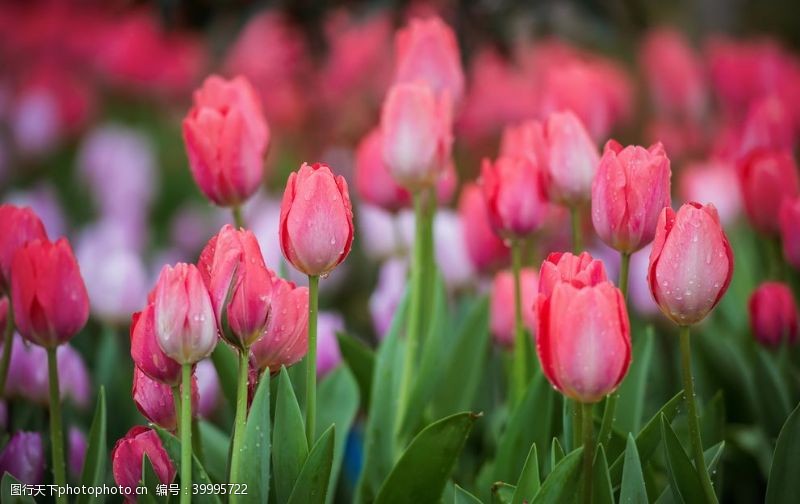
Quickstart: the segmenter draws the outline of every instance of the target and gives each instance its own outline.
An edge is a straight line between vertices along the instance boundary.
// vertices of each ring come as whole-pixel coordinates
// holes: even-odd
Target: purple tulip
[[[210,360],[203,360],[196,365],[195,374],[199,398],[198,407],[198,416],[205,418],[211,417],[218,405],[221,393],[221,387],[216,369]]]
[[[42,222],[49,237],[54,240],[57,238],[65,235],[66,229],[64,214],[55,191],[48,183],[41,183],[25,191],[16,191],[10,194],[5,198],[5,202],[20,207],[30,207]]]
[[[69,474],[74,480],[78,480],[83,470],[87,446],[87,440],[85,435],[78,427],[71,426],[69,430],[68,439],[68,456],[67,463]]]
[[[338,313],[330,311],[324,311],[318,313],[317,342],[317,375],[319,380],[340,365],[342,359],[339,348],[336,333],[345,330],[344,318]]]
[[[37,432],[28,432],[20,431],[13,435],[0,454],[0,474],[9,473],[22,483],[32,485],[40,484],[43,480],[45,467],[45,461],[44,450],[41,435]]]
[[[369,300],[369,307],[375,331],[379,339],[383,339],[390,326],[393,317],[403,295],[407,281],[407,266],[404,259],[390,259],[384,263],[380,269],[378,283]]]

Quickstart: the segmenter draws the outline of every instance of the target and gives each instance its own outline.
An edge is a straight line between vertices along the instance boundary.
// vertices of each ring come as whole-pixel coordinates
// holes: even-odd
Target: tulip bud
[[[317,355],[317,377],[321,379],[340,365],[342,359],[336,334],[345,330],[344,319],[338,313],[332,312],[319,312],[318,316]]]
[[[143,371],[135,366],[133,377],[132,396],[138,410],[147,420],[173,432],[177,427],[178,423],[172,387],[149,378]],[[198,398],[197,382],[193,375],[192,380],[192,411],[196,413]]]
[[[395,180],[404,187],[412,191],[431,186],[436,182],[449,161],[452,144],[452,114],[449,94],[437,98],[429,87],[418,83],[408,83],[393,85],[384,101],[381,114],[382,147],[383,159]]]
[[[380,128],[375,128],[360,141],[355,154],[355,173],[356,189],[362,200],[388,211],[394,211],[409,206],[411,202],[411,196],[409,192],[395,181],[383,159],[383,139]]]
[[[540,294],[537,304],[538,315],[537,350],[544,374],[555,388],[568,397],[583,403],[594,403],[615,390],[626,374],[631,360],[630,327],[625,301],[620,291],[609,282],[602,282],[593,286],[579,286],[566,282],[558,282],[549,297]]]
[[[179,384],[181,380],[181,368],[180,364],[165,354],[158,343],[155,330],[154,307],[151,302],[142,311],[133,314],[130,329],[130,337],[131,357],[137,368],[141,370],[152,379],[163,383],[171,387]]]
[[[157,342],[165,354],[180,364],[193,364],[210,355],[217,342],[217,331],[212,303],[197,266],[180,263],[173,267],[166,265],[161,271],[153,296],[155,330]]]
[[[273,315],[270,320],[264,335],[251,346],[251,362],[257,369],[262,370],[268,367],[273,372],[278,371],[282,365],[288,367],[299,361],[305,356],[307,349],[308,315],[308,289],[304,287],[297,287],[291,283],[276,276],[273,286]]]
[[[0,330],[5,331],[8,320],[9,309],[8,298],[4,296],[0,297]]]
[[[718,212],[721,222],[724,226],[734,222],[740,213],[742,205],[740,192],[730,188],[738,186],[737,174],[734,166],[719,160],[710,160],[705,162],[687,164],[681,169],[679,183],[679,197],[684,201],[707,201],[713,203]]]
[[[593,258],[588,252],[583,252],[578,257],[568,252],[551,253],[541,265],[538,284],[540,294],[549,297],[558,283],[565,282],[580,288],[588,286],[593,286],[607,281],[607,274],[603,263],[599,260]]]
[[[607,244],[618,251],[629,254],[637,251],[653,240],[656,225],[662,209],[670,204],[670,163],[660,142],[647,149],[639,146],[629,146],[624,148],[613,139],[607,143],[592,186],[592,220],[598,236]]]
[[[787,285],[777,282],[764,282],[752,293],[748,303],[750,318],[750,323],[753,334],[758,342],[765,346],[774,348],[778,347],[785,341],[792,344],[797,342],[798,334],[798,315],[795,301],[791,289]]]
[[[663,210],[658,223],[649,262],[648,281],[653,298],[667,317],[682,326],[694,324],[702,320],[717,304],[728,288],[733,272],[734,263],[732,250],[720,223],[716,210],[712,204],[704,205],[692,202],[683,205],[676,214],[669,206]]]
[[[158,435],[154,430],[141,426],[135,426],[126,433],[124,437],[118,440],[111,453],[113,477],[118,486],[127,487],[129,495],[125,499],[131,502],[135,502],[135,488],[139,486],[142,476],[143,458],[147,456],[157,477],[162,484],[170,484],[176,476],[176,469],[164,448]]]
[[[28,207],[22,208],[3,203],[0,207],[0,293],[10,291],[12,261],[17,250],[31,240],[48,240],[43,224],[34,212]]]
[[[280,226],[280,241],[283,252],[288,261],[298,270],[310,276],[323,276],[328,274],[348,256],[352,244],[354,231],[352,209],[346,181],[340,176],[334,176],[328,165],[317,163],[310,165],[304,163],[298,171],[291,174],[288,180],[281,205]]]
[[[69,428],[68,441],[68,454],[67,465],[70,477],[77,481],[80,479],[83,469],[87,447],[87,440],[85,434],[78,428],[74,426]]]
[[[517,239],[529,236],[540,228],[548,212],[548,204],[543,187],[541,174],[537,165],[529,158],[517,158],[501,157],[494,164],[485,159],[482,166],[481,183],[490,221],[496,233],[504,239]]]
[[[534,120],[529,120],[515,125],[510,125],[503,129],[501,140],[500,151],[500,156],[517,157],[525,157],[534,160],[539,168],[545,171],[547,162],[547,145],[545,137],[544,127],[540,121]]]
[[[787,151],[781,152],[774,152],[762,150],[757,150],[743,160],[739,167],[740,183],[747,215],[752,225],[760,232],[770,234],[775,234],[779,232],[778,218],[781,205],[784,199],[794,198],[800,194],[800,179],[797,172],[797,167],[791,153]]]
[[[475,183],[469,183],[464,186],[460,197],[458,209],[462,221],[469,224],[464,226],[464,239],[467,252],[476,268],[483,272],[489,271],[508,262],[510,254],[510,248],[494,232],[489,218],[486,200],[483,195],[483,189]]]
[[[262,111],[259,99],[248,81],[240,76],[228,81],[213,74],[204,81],[202,88],[194,92],[194,103],[183,122],[183,136],[193,177],[204,195],[219,206],[233,206],[241,204],[255,192],[263,178],[264,157],[269,143],[270,133]]]
[[[742,127],[738,140],[737,150],[739,154],[744,156],[757,150],[784,151],[791,152],[795,147],[798,130],[795,124],[795,117],[789,106],[776,96],[772,95],[761,98],[751,106]]]
[[[89,314],[89,304],[87,291],[71,248],[66,239],[62,238],[54,243],[38,239],[28,243],[18,250],[13,259],[12,298],[16,327],[21,335],[30,342],[44,347],[53,348],[68,341],[85,325]]]
[[[551,201],[572,206],[589,199],[592,185],[599,161],[597,147],[579,118],[570,111],[550,114],[544,126],[547,149],[543,168],[547,174],[547,188]]]
[[[782,204],[779,216],[779,221],[784,254],[785,260],[795,268],[800,269],[800,197],[785,199]]]
[[[496,343],[509,350],[513,349],[515,333],[515,317],[514,278],[511,271],[506,270],[497,273],[493,280],[490,304],[490,328]],[[538,293],[538,274],[534,268],[524,268],[521,272],[521,299],[523,322],[533,336],[536,331],[536,315],[534,308]]]
[[[22,483],[29,485],[37,485],[42,483],[44,477],[45,463],[44,449],[41,436],[38,432],[27,432],[21,431],[14,434],[0,453],[0,474],[9,473]]]

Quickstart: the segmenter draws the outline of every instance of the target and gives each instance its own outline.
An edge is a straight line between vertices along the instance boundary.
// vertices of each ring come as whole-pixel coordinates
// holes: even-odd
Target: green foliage
[[[778,437],[770,471],[766,497],[766,504],[786,504],[797,502],[797,497],[800,493],[800,478],[798,478],[798,454],[800,454],[800,405],[797,405],[783,426]]]

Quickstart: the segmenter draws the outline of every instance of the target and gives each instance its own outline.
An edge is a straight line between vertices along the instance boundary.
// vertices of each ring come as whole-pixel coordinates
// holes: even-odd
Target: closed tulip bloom
[[[251,363],[255,368],[262,370],[268,367],[273,372],[279,371],[282,365],[288,367],[300,361],[305,355],[307,351],[308,315],[308,304],[309,300],[308,289],[304,287],[296,287],[294,283],[276,277],[273,287],[273,315],[270,320],[264,335],[250,347],[251,355]]]
[[[782,204],[779,216],[779,220],[784,256],[787,262],[797,269],[800,269],[800,197],[786,198]]]
[[[462,227],[466,250],[475,268],[482,272],[489,271],[508,262],[510,255],[510,249],[501,238],[494,233],[489,217],[486,200],[483,195],[483,189],[475,183],[468,183],[463,187],[459,201],[458,210],[462,222],[469,224]]]
[[[181,380],[181,368],[180,364],[165,354],[158,343],[155,330],[154,307],[152,303],[146,306],[142,311],[133,314],[130,329],[130,340],[131,356],[136,366],[152,379],[170,386],[177,386]]]
[[[548,153],[544,127],[540,121],[536,120],[529,120],[514,125],[510,125],[503,129],[501,139],[500,152],[501,156],[520,157],[524,157],[533,158],[543,170],[546,166]]]
[[[542,184],[542,176],[535,162],[530,159],[520,157],[514,158],[502,157],[493,163],[488,160],[483,161],[481,176],[481,183],[490,221],[495,231],[505,239],[525,238],[539,229],[548,213],[548,204]]]
[[[598,149],[580,119],[570,111],[553,113],[549,116],[544,126],[547,149],[543,168],[547,174],[548,193],[552,201],[570,206],[589,200],[592,184],[599,161]]]
[[[449,161],[452,144],[452,116],[450,96],[446,94],[438,99],[428,86],[418,83],[395,84],[389,91],[383,103],[381,115],[382,147],[383,159],[395,180],[404,187],[412,191],[434,185]]]
[[[28,242],[36,239],[43,240],[47,239],[46,231],[39,217],[28,207],[19,207],[4,203],[0,208],[0,292],[6,291],[10,285],[10,277],[13,258],[18,249]]]
[[[62,238],[54,243],[38,239],[28,243],[15,254],[12,267],[13,271],[12,286],[12,304],[14,309],[15,323],[20,334],[31,343],[50,348],[55,347],[68,341],[85,325],[89,314],[88,294],[72,249],[66,239]]]
[[[497,344],[509,350],[513,349],[515,332],[514,321],[514,278],[511,271],[506,270],[496,273],[492,286],[490,305],[490,328]],[[521,300],[523,320],[525,326],[533,336],[536,331],[536,316],[534,308],[538,295],[538,272],[532,268],[523,268],[521,272]]]
[[[640,146],[630,146],[623,148],[617,141],[612,140],[607,143],[592,186],[592,219],[596,233],[606,244],[623,253],[633,253],[652,241],[655,234],[655,228],[662,209],[670,204],[670,163],[662,145],[658,143],[646,149]]]
[[[568,397],[583,403],[594,403],[615,390],[627,372],[631,359],[630,327],[625,301],[620,291],[609,282],[602,282],[596,285],[580,287],[561,281],[554,288],[551,297],[540,295],[537,305],[539,320],[537,334],[537,352],[545,375],[554,387]]]
[[[798,314],[794,297],[789,286],[779,282],[764,282],[751,295],[748,305],[752,332],[758,342],[767,347],[778,348],[785,340],[789,343],[796,343],[798,336]]]
[[[437,17],[426,19],[413,18],[407,26],[397,32],[395,43],[396,57],[394,83],[402,83],[422,81],[426,84],[437,94],[448,93],[456,103],[464,96],[465,80],[457,41],[453,30]]]
[[[128,488],[130,495],[125,496],[127,502],[136,502],[135,490],[142,478],[143,458],[147,456],[157,477],[162,484],[170,484],[176,477],[176,469],[163,446],[157,432],[144,426],[135,426],[127,432],[123,438],[119,439],[112,450],[111,456],[113,477],[117,485]]]
[[[280,224],[280,244],[285,257],[296,269],[309,276],[323,276],[329,273],[346,258],[350,251],[354,233],[352,209],[347,184],[343,177],[334,175],[327,165],[319,163],[311,165],[304,163],[298,171],[291,174],[288,180],[281,205]]]
[[[550,254],[542,264],[539,273],[539,293],[546,297],[550,296],[558,283],[564,282],[579,287],[593,286],[608,281],[605,267],[602,261],[593,258],[588,252],[584,252],[577,256],[568,252],[559,252]]]
[[[180,263],[173,267],[166,265],[161,272],[153,296],[155,330],[157,342],[165,354],[180,364],[194,364],[211,354],[217,342],[217,330],[213,308],[208,291],[196,266]]]
[[[258,97],[249,82],[241,76],[228,81],[218,76],[214,75],[207,78],[201,88],[194,93],[194,103],[183,122],[183,136],[193,177],[204,195],[219,206],[233,206],[241,204],[255,192],[262,180],[264,169],[264,159],[269,142],[270,134]]]
[[[40,433],[20,431],[14,434],[0,453],[0,473],[4,474],[8,472],[23,484],[32,485],[42,484],[43,480],[45,467],[45,458],[44,449]]]
[[[778,217],[783,200],[800,195],[800,179],[798,175],[797,166],[790,151],[777,152],[757,150],[742,161],[739,167],[740,182],[746,213],[753,227],[762,233],[775,234],[779,232]]]
[[[685,326],[700,322],[717,305],[729,286],[734,266],[733,253],[727,238],[720,224],[716,210],[712,204],[704,205],[692,202],[683,205],[676,214],[669,206],[663,210],[659,220],[649,262],[648,281],[652,295],[663,313],[679,325]]]
[[[394,211],[409,206],[411,202],[411,194],[403,187],[396,182],[383,159],[383,139],[380,128],[375,128],[366,135],[359,143],[355,153],[355,183],[357,191],[362,200],[388,211]]]
[[[133,375],[132,396],[136,407],[145,418],[167,430],[174,431],[177,427],[178,423],[172,387],[149,378],[143,371],[135,366]],[[192,380],[192,411],[196,413],[198,398],[197,382],[193,375]]]

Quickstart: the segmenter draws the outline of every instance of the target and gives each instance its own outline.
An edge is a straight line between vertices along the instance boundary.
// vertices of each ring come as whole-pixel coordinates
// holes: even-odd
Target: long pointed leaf
[[[246,422],[242,447],[240,456],[243,463],[241,469],[242,483],[247,484],[247,498],[238,495],[232,497],[231,502],[236,501],[258,502],[267,504],[269,496],[270,468],[270,389],[269,378],[266,374],[260,381],[255,393]]]
[[[160,427],[154,425],[154,427],[162,442],[163,447],[176,467],[177,473],[180,474],[181,458],[181,443],[176,437]],[[192,484],[211,484],[212,482],[204,468],[196,456],[192,455]],[[209,492],[208,494],[198,494],[192,496],[192,502],[207,504],[220,504],[220,500],[218,496]]]
[[[303,417],[292,387],[286,368],[282,367],[278,382],[278,389],[275,410],[272,453],[273,459],[275,492],[278,502],[286,502],[291,494],[300,473],[308,457],[309,449],[305,434]]]
[[[593,504],[614,504],[614,496],[609,474],[608,466],[603,445],[599,445],[598,450],[593,463]]]
[[[105,388],[101,386],[99,392],[89,436],[81,479],[81,484],[85,486],[100,486],[105,480],[105,474],[107,454],[107,419],[105,395]],[[104,496],[91,496],[82,494],[77,497],[76,504],[84,504],[90,502],[104,502]]]
[[[330,426],[317,441],[309,454],[290,496],[287,504],[324,504],[328,490],[335,442],[335,426]]]
[[[697,471],[665,417],[662,416],[661,423],[662,434],[667,461],[669,478],[673,496],[676,501],[685,503],[702,502],[704,498],[703,489]]]
[[[769,475],[766,497],[766,504],[782,504],[796,502],[800,491],[800,479],[797,472],[797,457],[800,452],[800,405],[798,405],[785,422],[778,437]]]
[[[647,493],[639,456],[633,436],[629,433],[624,456],[624,466],[620,494],[620,502],[628,504],[648,504]]]
[[[530,502],[538,491],[540,487],[540,481],[537,448],[535,443],[533,443],[530,450],[516,487],[512,500],[512,504],[523,504],[523,502]]]
[[[571,502],[576,492],[580,478],[580,467],[583,455],[583,448],[581,447],[571,452],[559,462],[550,474],[545,480],[533,500],[532,504],[555,504],[567,502]]]

